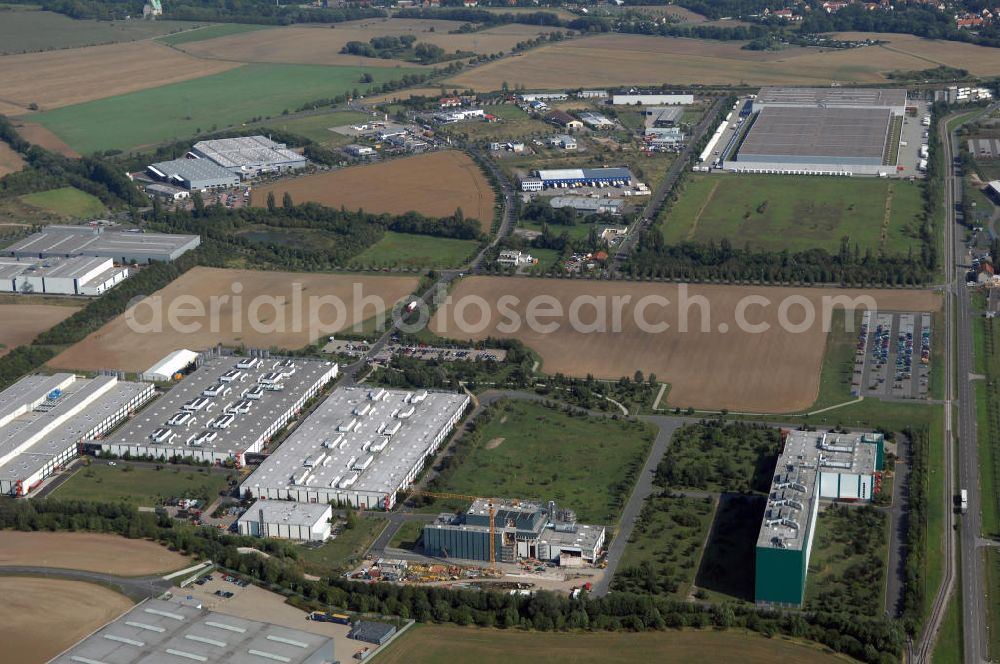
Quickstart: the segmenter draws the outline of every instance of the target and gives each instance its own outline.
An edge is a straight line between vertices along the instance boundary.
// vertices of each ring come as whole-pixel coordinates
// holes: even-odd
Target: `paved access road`
[[[29,576],[65,579],[95,583],[106,586],[118,591],[135,601],[158,596],[172,587],[172,582],[165,580],[161,576],[123,577],[95,572],[58,568],[35,566],[0,566],[0,576]]]

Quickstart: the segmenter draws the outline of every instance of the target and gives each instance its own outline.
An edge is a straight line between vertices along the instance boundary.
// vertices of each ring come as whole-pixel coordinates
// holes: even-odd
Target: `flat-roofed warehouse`
[[[902,88],[803,88],[766,87],[760,90],[753,102],[753,111],[758,112],[766,108],[790,107],[811,108],[887,109],[900,116],[905,112],[907,97],[906,90]]]
[[[112,259],[80,256],[71,258],[50,258],[42,259],[30,258],[0,257],[0,292],[73,295],[100,295],[130,276],[128,268],[114,265]]]
[[[240,177],[209,159],[201,158],[194,159],[188,158],[181,158],[168,161],[153,163],[147,167],[147,172],[159,179],[170,183],[179,185],[189,190],[203,190],[232,187],[240,184]]]
[[[254,502],[238,520],[238,530],[241,535],[321,542],[329,538],[331,531],[332,506],[327,503],[306,503],[294,501],[259,500]]]
[[[111,437],[93,444],[95,448],[120,456],[145,457],[168,460],[173,457],[188,457],[217,464],[245,465],[245,454],[261,452],[267,442],[303,409],[306,402],[337,376],[338,366],[334,363],[319,360],[246,357],[209,357],[199,360],[200,366],[170,389]]]
[[[34,375],[23,378],[0,393],[0,494],[26,496],[58,468],[77,456],[80,444],[103,436],[152,397],[154,390],[152,384],[121,381],[113,376],[101,376],[91,379],[82,378],[70,373],[60,373],[52,375]]]
[[[821,499],[870,502],[880,489],[881,473],[884,463],[884,436],[876,433],[845,433],[806,431],[790,431],[785,433],[784,448],[778,459],[757,541],[755,559],[755,600],[757,604],[771,606],[801,606],[804,600],[807,574]]]
[[[232,173],[244,178],[254,177],[263,173],[273,173],[304,168],[306,164],[306,158],[290,149],[284,144],[277,143],[263,136],[252,136],[200,141],[192,147],[191,153],[209,160]]]
[[[856,172],[873,173],[879,170],[895,170],[895,165],[887,166],[889,140],[895,115],[886,109],[870,109],[770,107],[764,109],[752,120],[753,124],[738,150],[733,168],[737,170],[795,170]]]
[[[260,466],[241,486],[241,492],[260,498],[292,500],[323,503],[334,502],[372,509],[391,509],[396,503],[397,495],[414,481],[428,457],[434,453],[460,420],[470,400],[469,395],[426,391],[413,392],[376,388],[342,387],[333,391]]]
[[[179,600],[149,599],[139,604],[53,659],[50,664],[104,663],[109,664],[165,664],[177,662],[199,662],[205,664],[264,664],[278,662],[285,664],[333,664],[336,660],[333,640],[326,636],[214,612]]]
[[[200,235],[168,234],[130,231],[126,230],[107,230],[101,227],[85,226],[49,226],[1,250],[0,256],[12,256],[20,258],[39,258],[88,256],[106,258],[122,263],[145,263],[171,261],[200,246]]]

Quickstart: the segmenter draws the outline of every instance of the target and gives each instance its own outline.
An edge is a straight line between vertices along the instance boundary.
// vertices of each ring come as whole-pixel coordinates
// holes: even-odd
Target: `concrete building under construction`
[[[603,526],[578,524],[574,511],[557,508],[553,501],[546,506],[534,503],[502,501],[494,504],[494,554],[497,562],[513,563],[520,559],[527,558],[556,562],[562,566],[578,566],[597,563],[603,552],[606,533]],[[464,515],[441,514],[435,522],[425,526],[423,532],[424,553],[431,556],[464,560],[490,561],[490,504],[488,500],[478,498]]]

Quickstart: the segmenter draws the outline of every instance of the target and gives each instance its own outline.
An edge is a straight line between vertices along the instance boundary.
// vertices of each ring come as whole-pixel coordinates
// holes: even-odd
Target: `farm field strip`
[[[760,412],[787,413],[809,408],[817,397],[826,336],[819,322],[823,308],[823,297],[870,295],[882,310],[935,311],[940,307],[940,297],[928,291],[825,289],[690,285],[683,297],[678,284],[586,282],[559,280],[470,277],[453,289],[449,306],[439,308],[430,324],[431,331],[447,338],[480,340],[490,336],[516,337],[541,355],[544,372],[614,379],[632,375],[637,370],[671,384],[670,406]],[[798,334],[779,326],[778,311],[781,301],[810,302],[817,321]],[[529,301],[540,295],[550,296],[563,312],[561,317],[543,314],[537,321],[556,325],[557,329],[546,333],[543,325],[528,326],[526,312]],[[736,307],[748,296],[763,297],[772,304],[745,309],[747,323],[769,325],[763,334],[737,329]],[[604,314],[595,317],[595,304],[578,308],[579,329],[570,326],[569,307],[579,296],[604,301]],[[456,306],[468,295],[485,299],[488,319],[482,317],[480,308]],[[618,332],[613,327],[614,296],[632,298],[620,304],[621,324]],[[802,323],[804,306],[795,305],[786,310],[788,323]],[[645,297],[666,297],[669,306],[656,299],[637,316],[636,303]],[[514,297],[502,312],[495,303],[504,295]],[[681,311],[687,311],[687,332],[681,332]],[[512,311],[522,323],[512,326],[506,310]],[[644,319],[648,326],[644,332],[637,321]]]
[[[5,142],[0,142],[0,177],[20,171],[24,167],[25,163],[22,157],[16,152]]]
[[[350,210],[362,209],[372,213],[401,214],[412,211],[433,217],[452,216],[460,207],[466,217],[479,220],[484,233],[492,227],[495,193],[476,163],[463,153],[455,151],[444,151],[291,179],[255,188],[252,193],[252,205],[264,206],[268,193],[273,192],[279,202],[287,191],[296,204],[310,201],[337,208],[343,206]]]
[[[389,307],[417,287],[417,276],[368,276],[233,270],[199,267],[193,269],[56,357],[48,365],[57,369],[96,370],[110,367],[125,371],[144,371],[169,353],[180,348],[203,350],[220,344],[233,346],[243,344],[251,347],[293,349],[300,348],[315,340],[309,320],[295,317],[294,294],[297,288],[303,301],[302,312],[308,313],[308,298],[314,296],[335,297],[344,303],[347,318],[340,330],[375,316],[378,312],[373,304],[363,304],[355,296],[355,284],[364,298],[373,298]],[[201,304],[202,316],[181,315],[182,327],[172,331],[168,318],[171,304],[182,297],[190,303],[192,297]],[[316,331],[331,335],[338,315],[332,306],[317,311],[317,317],[322,324]],[[132,330],[127,319],[131,312],[135,314],[135,321],[152,329],[147,332]],[[162,326],[155,325],[153,311],[161,311]],[[259,308],[252,307],[253,301],[262,302]],[[238,292],[242,299],[231,298]]]
[[[5,355],[18,346],[29,343],[40,334],[64,320],[77,311],[83,304],[77,306],[48,305],[34,304],[0,304],[0,320],[4,321],[0,329],[0,356]]]
[[[0,566],[39,566],[89,571],[121,576],[140,576],[166,573],[184,568],[190,564],[189,559],[152,541],[139,539],[131,539],[109,534],[77,532],[3,531],[0,541]]]

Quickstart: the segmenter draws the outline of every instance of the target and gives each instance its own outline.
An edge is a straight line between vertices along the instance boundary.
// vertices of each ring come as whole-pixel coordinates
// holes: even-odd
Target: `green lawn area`
[[[572,226],[552,224],[549,226],[550,232],[558,236],[566,233],[570,239],[578,240],[587,239],[591,228],[595,227],[594,223],[580,222],[577,223]],[[519,227],[538,232],[542,232],[542,224],[535,222],[521,219],[518,223]],[[536,254],[530,250],[533,256]]]
[[[963,650],[961,621],[959,611],[961,592],[961,586],[956,584],[956,592],[949,601],[933,653],[932,658],[932,664],[962,664],[963,660],[962,655]]]
[[[387,519],[375,517],[359,517],[354,528],[345,528],[333,539],[316,548],[302,547],[299,551],[303,570],[307,573],[319,576],[335,574],[351,567],[358,563],[366,551],[388,524]]]
[[[481,434],[452,472],[440,476],[434,491],[490,497],[543,501],[554,500],[563,507],[574,510],[582,523],[614,524],[655,436],[655,429],[649,424],[572,415],[534,403],[515,401],[497,407],[490,421],[482,427]],[[439,500],[432,507],[432,511],[439,511],[446,505],[461,509],[468,508],[467,502]]]
[[[154,507],[165,503],[168,499],[185,497],[202,499],[209,503],[228,487],[227,473],[211,472],[206,468],[165,465],[159,470],[143,467],[135,467],[125,461],[118,461],[116,466],[95,463],[80,470],[52,493],[55,498],[110,502],[125,501],[140,506]]]
[[[401,233],[387,231],[383,238],[353,259],[352,265],[359,267],[379,268],[384,267],[423,267],[446,268],[459,267],[469,260],[479,246],[477,241]]]
[[[929,453],[928,462],[928,498],[926,523],[928,536],[925,545],[925,589],[924,594],[925,612],[929,613],[943,577],[943,564],[944,548],[947,542],[941,536],[945,516],[943,460],[945,449],[944,445],[943,424],[944,410],[936,407],[932,411],[928,427],[930,433],[928,441]]]
[[[89,218],[99,216],[105,212],[105,207],[101,201],[94,196],[73,187],[64,187],[56,189],[24,195],[19,197],[23,203],[68,217]]]
[[[391,539],[387,547],[394,548],[401,548],[409,550],[413,550],[421,538],[425,522],[421,521],[406,521],[402,525]]]
[[[546,271],[554,268],[562,256],[561,252],[551,249],[546,249],[532,248],[528,250],[532,257],[538,259],[538,263],[536,269],[540,271]]]
[[[3,11],[0,16],[0,54],[9,54],[81,47],[93,45],[135,41],[188,29],[197,25],[190,22],[163,20],[152,21],[130,20],[109,21],[86,19],[77,20],[61,14],[15,5],[14,11]]]
[[[982,531],[985,536],[1000,536],[1000,497],[996,493],[1000,474],[1000,452],[996,449],[1000,438],[1000,398],[997,393],[995,382],[1000,376],[1000,325],[995,323],[996,319],[987,319],[980,317],[973,321],[973,327],[982,326],[985,352],[987,381],[994,381],[992,387],[987,383],[978,380],[975,384],[978,443],[977,447],[980,469],[980,487],[960,487],[973,491],[979,490],[981,497]]]
[[[818,248],[837,253],[842,237],[846,236],[863,251],[869,249],[874,253],[883,250],[890,254],[906,254],[910,247],[919,250],[920,243],[915,231],[917,218],[922,208],[920,185],[906,181],[875,179],[797,176],[739,175],[697,176],[688,179],[678,201],[666,215],[662,228],[665,240],[672,244],[688,240],[703,241],[728,239],[735,248],[749,243],[755,249],[801,251]],[[887,197],[891,190],[892,196],[888,227],[885,242],[880,238],[884,223]]]
[[[276,118],[268,122],[267,126],[289,131],[305,137],[323,145],[334,146],[347,145],[357,140],[348,136],[331,131],[330,128],[345,125],[359,123],[369,119],[368,115],[358,112],[341,111],[288,119],[284,117]]]
[[[222,73],[52,110],[33,116],[33,120],[41,123],[81,153],[110,149],[129,149],[189,137],[201,132],[240,124],[258,116],[271,117],[280,116],[284,110],[294,111],[303,103],[322,98],[330,98],[357,88],[364,91],[367,86],[358,81],[363,73],[371,74],[376,84],[397,79],[416,70],[409,68],[347,67],[308,65],[251,64]]]
[[[989,639],[988,649],[990,659],[995,660],[1000,653],[1000,551],[992,547],[984,547],[987,593],[987,611]]]
[[[715,509],[715,498],[701,499],[663,495],[653,495],[646,501],[613,582],[615,591],[657,594],[682,599],[686,597],[692,583]]]
[[[261,30],[271,27],[266,25],[242,24],[215,24],[157,38],[157,41],[170,46],[177,46],[181,44],[207,40],[215,38]]]
[[[835,612],[847,612],[871,616],[883,615],[885,600],[885,584],[889,535],[889,520],[886,513],[869,506],[856,508],[841,505],[823,508],[817,518],[806,590],[806,608]]]

